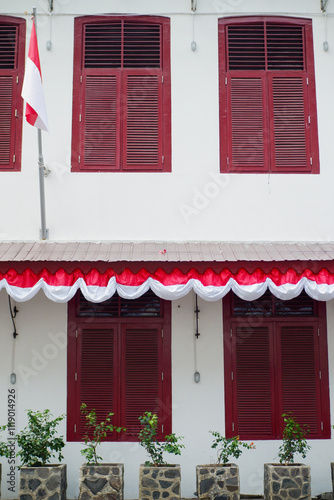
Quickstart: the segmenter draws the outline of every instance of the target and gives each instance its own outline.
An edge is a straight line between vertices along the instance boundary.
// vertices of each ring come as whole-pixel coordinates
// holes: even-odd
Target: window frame
[[[171,168],[171,90],[170,55],[170,19],[162,16],[140,16],[109,15],[105,16],[85,16],[74,18],[74,53],[73,84],[72,127],[71,168],[72,172],[170,172]],[[105,75],[117,75],[117,101],[120,106],[117,112],[116,123],[119,124],[116,130],[117,144],[116,160],[118,167],[108,166],[84,167],[81,158],[85,145],[82,139],[83,133],[80,121],[83,99],[81,95],[84,91],[81,86],[83,77],[84,37],[84,29],[87,24],[105,24],[109,21],[117,23],[121,21],[151,24],[159,24],[161,28],[161,69],[151,68],[118,68],[114,69],[96,68],[96,72]],[[124,166],[125,135],[125,114],[122,123],[119,119],[125,108],[124,100],[125,77],[120,81],[120,76],[128,74],[135,74],[139,70],[146,75],[161,73],[161,82],[159,81],[161,96],[159,103],[160,120],[159,125],[159,167],[153,167],[148,164],[144,167],[130,167]]]
[[[306,316],[292,317],[276,316],[266,317],[262,315],[237,317],[232,315],[233,296],[231,291],[223,300],[224,383],[225,391],[225,430],[227,438],[239,434],[241,439],[250,440],[271,440],[282,439],[283,427],[283,421],[281,417],[283,403],[281,381],[283,373],[281,367],[282,358],[280,352],[281,348],[279,341],[283,326],[312,326],[314,338],[316,343],[315,347],[318,351],[315,357],[315,370],[316,398],[321,402],[317,407],[317,433],[308,435],[308,439],[328,439],[331,435],[328,363],[326,303],[314,301],[315,313],[314,317]],[[254,432],[244,434],[238,430],[237,413],[237,401],[236,344],[237,340],[236,331],[237,327],[242,327],[246,322],[256,328],[268,328],[272,337],[269,341],[270,382],[271,386],[270,399],[272,403],[272,434],[268,435]],[[318,379],[317,369],[318,365],[321,374]]]
[[[161,309],[161,316],[150,317],[146,316],[138,317],[129,316],[123,317],[81,317],[77,316],[79,297],[78,292],[68,304],[68,332],[67,355],[67,441],[80,442],[83,437],[79,435],[80,403],[80,386],[81,366],[79,358],[82,330],[113,330],[115,339],[114,344],[116,350],[114,355],[117,362],[112,367],[113,372],[119,367],[118,379],[113,383],[114,397],[112,412],[115,412],[113,423],[118,426],[125,426],[121,419],[125,412],[124,397],[125,399],[124,384],[126,364],[124,347],[126,330],[132,328],[155,329],[161,332],[161,336],[158,340],[159,348],[158,364],[164,376],[158,378],[160,402],[159,400],[159,424],[164,426],[159,429],[158,438],[163,441],[164,436],[172,432],[171,349],[171,302],[160,299]],[[138,441],[138,436],[122,432],[121,434],[115,433],[108,437],[106,441]]]
[[[313,36],[311,19],[280,16],[242,16],[219,18],[218,23],[219,67],[220,149],[220,173],[244,173],[313,174],[320,174],[316,97]],[[227,27],[231,25],[261,23],[259,22],[301,26],[304,33],[304,52],[305,70],[299,70],[228,70],[228,54]],[[289,76],[302,75],[304,79],[303,86],[307,82],[307,93],[303,95],[304,103],[303,111],[306,110],[309,117],[309,124],[305,115],[305,153],[308,160],[308,166],[303,169],[288,167],[276,167],[274,155],[275,150],[273,120],[272,90],[269,86],[269,79],[276,75],[281,77],[285,74]],[[230,103],[228,94],[231,78],[231,74],[237,76],[257,76],[265,81],[262,108],[264,112],[263,147],[264,167],[233,167],[232,146],[232,131],[230,121]]]
[[[0,76],[13,76],[13,99],[11,105],[10,143],[9,150],[10,160],[8,164],[4,165],[0,165],[0,172],[8,172],[21,171],[22,143],[23,114],[24,102],[21,96],[21,92],[23,83],[25,66],[26,25],[26,19],[10,16],[0,15],[0,24],[4,25],[15,26],[17,29],[17,40],[15,58],[15,69],[0,70]]]

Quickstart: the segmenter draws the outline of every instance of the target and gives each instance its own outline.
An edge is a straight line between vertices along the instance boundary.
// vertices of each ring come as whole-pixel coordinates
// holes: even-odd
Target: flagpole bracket
[[[39,231],[39,235],[41,240],[45,240],[49,239],[49,230],[47,227],[45,230],[45,234],[43,234],[43,230],[41,228]]]
[[[51,174],[51,170],[48,166],[44,165],[43,168],[44,166],[44,177],[48,177],[49,174]]]

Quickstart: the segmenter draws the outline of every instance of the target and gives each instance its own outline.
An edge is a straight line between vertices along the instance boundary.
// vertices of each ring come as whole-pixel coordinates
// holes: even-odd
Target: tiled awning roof
[[[334,242],[317,243],[313,242],[302,242],[296,243],[282,242],[276,243],[266,242],[247,243],[243,242],[143,242],[115,242],[0,242],[0,262],[43,262],[47,261],[60,262],[146,262],[206,262],[269,261],[327,261],[334,260]]]
[[[303,290],[315,300],[330,300],[334,298],[334,243],[281,243],[185,242],[45,242],[0,242],[0,290],[4,288],[11,297],[20,302],[30,300],[42,289],[48,298],[57,302],[67,302],[80,290],[89,301],[102,302],[110,298],[115,292],[128,299],[136,299],[150,289],[157,295],[167,301],[181,298],[192,290],[206,301],[220,300],[231,290],[244,300],[255,300],[268,290],[283,301],[294,298]]]

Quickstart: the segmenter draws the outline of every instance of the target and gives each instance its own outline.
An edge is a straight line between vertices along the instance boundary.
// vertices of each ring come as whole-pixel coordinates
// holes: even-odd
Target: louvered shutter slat
[[[315,336],[314,327],[310,325],[302,326],[281,326],[281,366],[282,372],[281,376],[282,390],[282,408],[284,413],[291,411],[299,424],[307,424],[310,429],[310,435],[318,433],[318,403],[317,396],[318,392],[317,385],[318,382],[317,377],[319,372],[316,360],[316,356],[317,350],[315,344]]]
[[[264,83],[262,78],[242,78],[232,77],[230,84],[230,95],[227,100],[230,101],[231,141],[230,147],[231,169],[234,171],[249,169],[256,169],[261,170],[267,168],[265,146],[265,132],[264,97]]]
[[[161,25],[124,22],[124,47],[123,64],[124,68],[161,68]]]
[[[82,138],[84,146],[84,155],[82,169],[107,169],[109,170],[118,168],[118,154],[117,137],[119,125],[118,118],[118,98],[117,91],[118,87],[117,76],[113,75],[94,74],[85,76],[83,84],[85,97],[83,101],[82,124],[83,131]]]
[[[82,332],[81,345],[81,361],[79,357],[80,368],[79,373],[80,393],[80,399],[79,403],[86,403],[88,410],[95,408],[98,422],[104,420],[109,412],[115,410],[114,405],[114,334],[113,330],[84,329]],[[85,417],[80,414],[80,437],[85,433]]]
[[[84,57],[84,68],[120,68],[122,59],[121,50],[122,43],[121,34],[122,29],[121,22],[114,22],[116,23],[100,24],[89,24],[85,26]]]
[[[133,328],[126,328],[124,341],[125,345],[125,353],[124,410],[125,420],[124,425],[129,435],[133,434],[137,435],[140,429],[140,425],[138,417],[146,411],[150,411],[159,414],[159,401],[161,401],[159,390],[161,375],[159,367],[159,331],[155,329]]]
[[[270,346],[269,331],[268,327],[246,327],[236,327],[236,404],[237,426],[237,433],[250,438],[254,438],[257,436],[271,436],[273,431],[272,416],[272,386],[270,360]]]
[[[158,75],[136,74],[131,74],[126,76],[126,108],[124,111],[126,117],[124,121],[124,169],[155,169],[162,168],[160,144],[161,110],[161,85]]]
[[[15,136],[14,132],[15,130],[13,102],[14,96],[14,91],[13,87],[14,83],[14,77],[10,75],[6,76],[0,75],[0,167],[9,168],[13,168],[11,155],[13,150]]]
[[[266,27],[267,47],[267,66],[269,70],[304,70],[304,55],[303,28],[300,26],[275,24],[271,23],[267,23]]]
[[[228,26],[228,66],[229,70],[265,70],[265,51],[264,28],[263,23],[258,24],[251,24],[243,26]]]
[[[274,137],[272,142],[274,147],[273,155],[274,157],[274,171],[282,171],[286,170],[291,171],[310,170],[307,151],[307,116],[305,112],[305,103],[307,90],[306,85],[305,78],[301,77],[277,77],[273,76],[271,80],[273,123],[273,127]]]

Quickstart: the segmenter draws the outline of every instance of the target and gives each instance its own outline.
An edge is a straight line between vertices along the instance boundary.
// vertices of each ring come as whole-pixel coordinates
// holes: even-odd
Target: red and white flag
[[[28,53],[22,90],[21,94],[26,103],[26,112],[25,114],[27,122],[36,127],[43,130],[48,131],[48,123],[45,103],[42,82],[40,62],[38,49],[36,32],[34,19],[33,21],[31,35]]]

